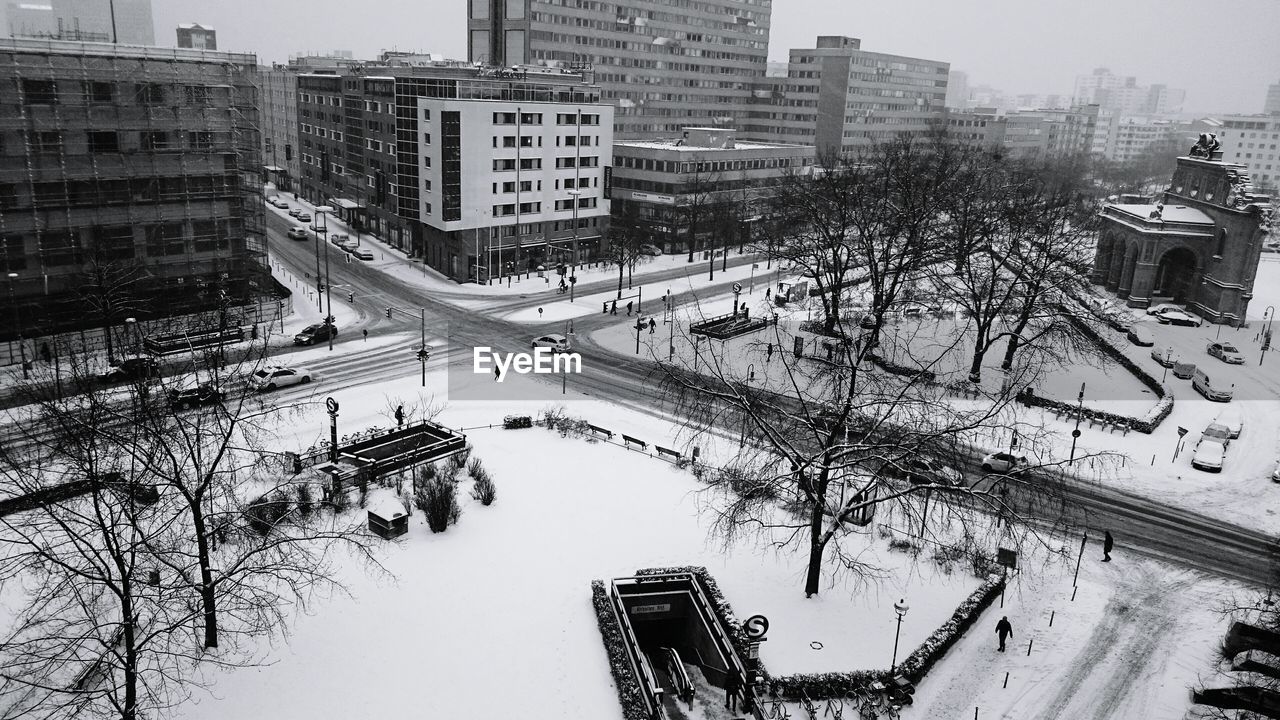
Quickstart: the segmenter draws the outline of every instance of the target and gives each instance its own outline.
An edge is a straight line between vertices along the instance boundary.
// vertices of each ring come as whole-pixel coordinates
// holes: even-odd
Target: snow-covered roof
[[[406,515],[403,505],[397,499],[386,497],[370,503],[368,511],[385,520],[391,520]]]
[[[1165,222],[1214,225],[1214,221],[1205,213],[1197,209],[1180,205],[1165,205],[1162,210],[1161,219]],[[1149,219],[1151,214],[1157,210],[1157,204],[1116,204],[1110,206],[1117,210],[1137,217],[1141,219]]]
[[[669,139],[665,140],[635,141],[616,141],[613,146],[647,149],[653,149],[674,150],[682,152],[738,151],[745,150],[776,149],[795,149],[807,147],[800,145],[739,140],[735,139],[733,147],[711,146],[702,146],[690,144],[689,142],[676,139]]]

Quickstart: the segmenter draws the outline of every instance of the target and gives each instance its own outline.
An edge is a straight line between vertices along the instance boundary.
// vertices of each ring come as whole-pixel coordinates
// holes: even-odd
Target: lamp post
[[[323,298],[324,284],[323,277],[321,273],[320,256],[320,244],[322,240],[321,236],[322,232],[319,216],[321,213],[320,208],[316,208],[316,215],[312,220],[312,226],[315,239],[316,275],[317,299],[317,312],[323,312]]]
[[[1275,309],[1274,306],[1268,306],[1264,312],[1263,318],[1266,322],[1261,345],[1262,346],[1259,364],[1261,366],[1265,357],[1265,355],[1270,346],[1271,334],[1271,323],[1273,319]]]
[[[570,302],[574,303],[574,287],[576,283],[576,263],[578,255],[578,220],[579,198],[581,194],[580,190],[575,189],[567,192],[573,199],[573,214],[571,271],[569,284],[570,286]]]
[[[327,237],[324,246],[324,280],[323,284],[328,308],[324,324],[332,326],[328,336],[328,350],[333,351],[333,331],[334,321],[332,313],[331,289],[332,285],[329,270],[329,260]],[[317,223],[317,234],[327,234],[327,217],[322,224],[320,219],[333,212],[333,208],[326,205],[315,207],[316,216],[312,221]],[[317,256],[317,274],[319,274],[319,260]]]
[[[134,317],[127,317],[125,321],[129,336],[129,342],[133,344],[134,348],[134,354],[136,355],[140,354],[140,344],[137,340],[139,336],[137,328],[137,319]]]
[[[1077,440],[1081,433],[1079,427],[1083,410],[1082,410],[1085,387],[1085,383],[1083,381],[1078,396],[1078,408],[1075,426],[1072,432],[1072,443],[1069,460],[1069,464],[1073,464]]]
[[[891,672],[896,669],[896,655],[898,650],[901,626],[903,619],[910,608],[903,598],[901,599],[892,606],[897,616],[897,626],[895,634],[895,641],[892,660],[891,661]]]
[[[29,372],[25,355],[24,337],[21,328],[15,296],[15,286],[18,273],[10,271],[7,275],[9,282],[9,287],[10,303],[13,310],[13,315],[14,329],[17,335],[18,342],[20,353],[23,379],[29,379]]]

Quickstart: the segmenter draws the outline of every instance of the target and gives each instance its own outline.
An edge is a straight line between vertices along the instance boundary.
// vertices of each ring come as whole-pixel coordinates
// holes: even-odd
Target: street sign
[[[326,405],[328,412],[332,414],[338,412],[339,408],[338,402],[331,397],[326,399]]]
[[[755,641],[763,637],[767,634],[769,627],[769,621],[764,615],[753,615],[743,622],[742,628],[748,639]]]
[[[1179,426],[1177,430],[1179,437],[1185,436],[1188,432],[1186,428]]]
[[[740,294],[742,289],[742,285],[738,282],[734,282],[732,286],[733,292],[736,294]]]

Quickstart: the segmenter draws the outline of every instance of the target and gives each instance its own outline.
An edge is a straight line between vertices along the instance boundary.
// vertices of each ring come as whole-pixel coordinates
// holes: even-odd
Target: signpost
[[[739,297],[742,290],[742,285],[738,282],[734,282],[732,286],[734,297],[733,315],[736,319],[739,305]]]
[[[338,458],[338,443],[337,420],[339,408],[338,402],[331,397],[326,399],[326,407],[331,420],[331,430],[329,458],[331,462],[336,463]]]
[[[1175,452],[1171,461],[1175,461],[1180,453],[1185,435],[1188,433],[1188,429],[1180,426],[1177,429],[1178,437],[1175,448]]]

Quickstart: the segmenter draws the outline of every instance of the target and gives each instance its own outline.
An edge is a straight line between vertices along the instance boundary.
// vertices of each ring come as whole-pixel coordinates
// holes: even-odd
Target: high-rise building
[[[1280,187],[1280,115],[1226,115],[1220,117],[1222,128],[1218,134],[1222,147],[1224,161],[1249,166],[1252,179],[1261,187],[1273,192]]]
[[[947,90],[944,103],[946,107],[958,110],[964,110],[970,107],[968,74],[962,71],[952,70],[948,76]]]
[[[1153,116],[1160,115],[1173,115],[1181,112],[1185,96],[1184,90],[1157,84],[1149,86],[1139,85],[1135,76],[1119,76],[1112,74],[1108,68],[1097,68],[1089,75],[1077,76],[1072,102],[1078,105],[1096,104],[1119,115]]]
[[[177,47],[182,48],[217,50],[216,32],[214,28],[202,26],[195,23],[185,23],[179,25],[177,29]]]
[[[1263,114],[1280,114],[1280,82],[1268,86],[1268,90],[1264,104]]]
[[[279,191],[290,192],[295,189],[301,168],[298,150],[297,93],[297,72],[293,67],[277,65],[259,68],[260,88],[259,95],[262,144],[262,159],[268,180],[272,182]]]
[[[688,125],[741,126],[748,113],[753,81],[765,77],[772,0],[705,0],[677,3],[666,0],[617,0],[611,3],[552,0],[468,0],[468,58],[473,62],[502,67],[541,65],[570,69],[590,68],[606,102],[615,106],[615,131],[619,138],[637,138],[676,133]]]
[[[123,323],[125,314],[142,319],[170,316],[249,301],[271,291],[263,230],[255,57],[251,55],[80,42],[12,38],[0,41],[0,54],[11,91],[0,96],[0,271],[13,275],[6,290],[13,293],[20,327],[42,333]],[[0,312],[0,328],[13,332],[12,314]]]
[[[155,45],[151,0],[43,0],[36,2],[9,0],[5,3],[8,22],[8,35],[16,37],[41,37],[54,39],[105,42],[136,45]]]
[[[861,50],[859,39],[841,36],[819,36],[813,49],[791,49],[785,98],[772,104],[782,107],[775,132],[767,139],[817,146],[819,155],[832,152],[848,153],[871,144],[902,136],[922,134],[942,121],[948,82],[949,64],[944,62]]]

